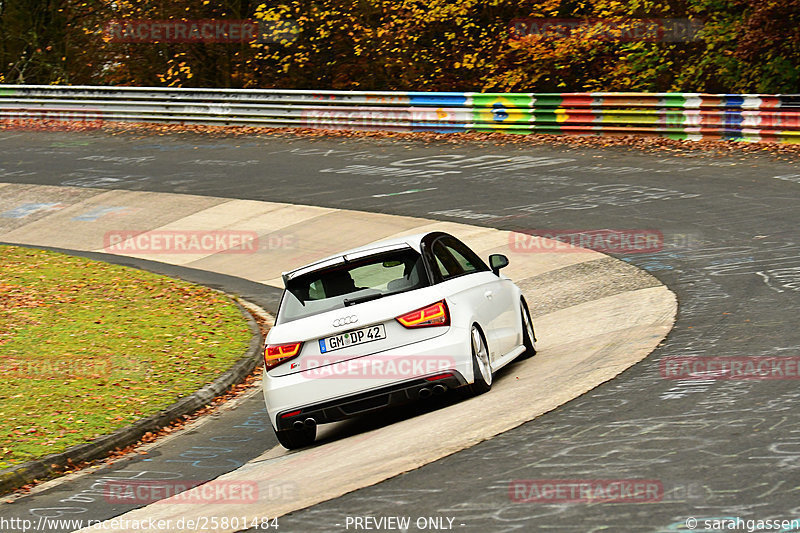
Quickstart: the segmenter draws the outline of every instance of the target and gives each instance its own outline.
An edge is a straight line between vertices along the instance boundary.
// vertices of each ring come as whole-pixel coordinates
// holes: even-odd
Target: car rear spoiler
[[[318,270],[338,265],[348,263],[366,257],[403,249],[412,248],[406,243],[400,243],[392,245],[379,247],[349,252],[343,255],[324,259],[292,271],[282,273],[284,287],[288,287],[288,282],[299,276]]]

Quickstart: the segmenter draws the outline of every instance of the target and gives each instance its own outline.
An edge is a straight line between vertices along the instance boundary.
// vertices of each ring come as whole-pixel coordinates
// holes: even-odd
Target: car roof
[[[377,253],[384,250],[400,249],[405,247],[409,247],[418,252],[421,252],[421,243],[424,238],[433,232],[426,232],[391,238],[373,242],[366,245],[346,250],[342,252],[332,255],[283,273],[282,275],[285,285],[287,280],[301,273],[311,272],[344,261],[344,256],[355,255],[371,255],[372,252]]]

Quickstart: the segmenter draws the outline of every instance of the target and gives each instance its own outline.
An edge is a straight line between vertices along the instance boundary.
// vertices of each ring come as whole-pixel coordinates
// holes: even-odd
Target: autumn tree
[[[800,0],[459,0],[222,0],[214,2],[207,0],[0,0],[0,80],[6,83],[56,83],[154,86],[278,88],[369,90],[539,92],[610,91],[761,92],[800,92]],[[262,26],[257,38],[233,42],[177,42],[155,39],[148,42],[120,42],[105,31],[111,21],[257,19]],[[518,19],[566,21],[566,31],[518,32],[511,22]],[[636,28],[651,22],[661,25],[659,37],[631,38]],[[666,35],[683,24],[687,32]]]
[[[166,40],[151,42],[116,42],[106,34],[107,48],[114,58],[105,75],[109,83],[123,85],[196,87],[243,87],[248,85],[252,79],[253,74],[250,62],[255,53],[249,41],[233,42],[170,42]],[[122,0],[109,2],[107,22],[183,20],[194,21],[213,19],[241,20],[252,18],[256,5],[248,0],[227,0],[212,2],[205,0],[149,1]]]
[[[0,79],[3,83],[48,84],[52,83],[73,84],[103,83],[104,43],[99,38],[98,30],[104,18],[103,2],[66,0],[1,0],[0,8]]]
[[[740,0],[747,11],[747,16],[741,27],[735,54],[736,58],[746,67],[737,71],[740,75],[739,79],[731,80],[731,85],[735,90],[765,92],[800,93],[800,0],[765,1],[761,0]]]

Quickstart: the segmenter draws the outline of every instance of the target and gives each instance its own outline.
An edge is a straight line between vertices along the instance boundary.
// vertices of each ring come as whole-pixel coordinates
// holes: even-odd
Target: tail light
[[[265,368],[268,370],[296,357],[299,353],[303,343],[301,342],[297,342],[295,343],[291,343],[275,345],[266,345],[264,354]]]
[[[395,318],[400,324],[407,328],[429,327],[440,326],[448,326],[450,322],[449,312],[445,300],[441,301],[405,314]]]

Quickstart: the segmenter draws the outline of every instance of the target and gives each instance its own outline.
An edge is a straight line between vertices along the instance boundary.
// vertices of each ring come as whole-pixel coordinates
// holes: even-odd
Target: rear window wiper
[[[359,303],[361,303],[381,298],[386,295],[382,293],[375,293],[362,296],[350,298],[344,298],[344,306],[350,306]]]

